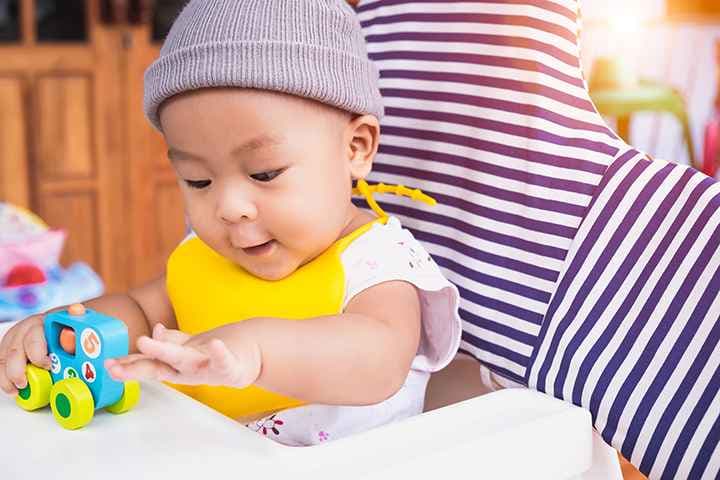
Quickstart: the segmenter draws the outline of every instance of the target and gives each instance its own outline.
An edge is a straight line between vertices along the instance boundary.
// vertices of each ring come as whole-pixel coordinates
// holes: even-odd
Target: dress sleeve
[[[412,235],[408,230],[404,229],[396,218],[391,217],[385,225],[379,224],[373,226],[369,231],[349,245],[342,256],[346,279],[346,286],[343,310],[355,295],[375,285],[385,282],[399,280],[408,282],[416,287],[421,305],[422,323],[421,339],[417,354],[412,365],[412,369],[431,372],[439,370],[448,364],[455,355],[459,347],[461,332],[461,321],[458,314],[459,294],[457,288],[444,277],[438,266],[425,249]]]

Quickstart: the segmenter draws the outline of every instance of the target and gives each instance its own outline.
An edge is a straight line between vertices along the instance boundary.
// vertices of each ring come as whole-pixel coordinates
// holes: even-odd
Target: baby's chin
[[[283,279],[287,277],[293,273],[297,268],[274,269],[270,269],[251,267],[240,265],[243,268],[256,277],[260,278],[267,281],[278,281]]]
[[[269,281],[278,281],[290,275],[299,268],[299,264],[290,261],[285,259],[264,259],[262,260],[250,258],[240,252],[234,252],[232,260],[236,265],[256,277]]]

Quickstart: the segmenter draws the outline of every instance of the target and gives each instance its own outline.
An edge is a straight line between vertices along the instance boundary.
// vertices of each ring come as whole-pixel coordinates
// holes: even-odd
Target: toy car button
[[[74,304],[69,307],[67,312],[71,315],[76,316],[80,316],[85,315],[86,311],[86,310],[83,304]]]
[[[76,343],[75,332],[71,329],[67,327],[63,327],[61,330],[59,340],[60,345],[63,350],[70,355],[74,355],[76,349],[75,345]]]

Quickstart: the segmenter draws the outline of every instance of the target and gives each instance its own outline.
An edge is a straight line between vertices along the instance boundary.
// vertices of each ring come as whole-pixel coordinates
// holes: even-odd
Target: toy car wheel
[[[49,372],[34,365],[28,365],[26,368],[26,375],[28,383],[26,388],[20,389],[16,398],[16,403],[25,410],[32,411],[46,407],[50,401],[50,394],[52,387],[52,380]]]
[[[106,408],[106,411],[115,414],[121,414],[133,409],[140,399],[140,384],[136,381],[124,382],[124,391],[122,397],[114,404]]]
[[[72,430],[84,427],[92,420],[94,413],[94,400],[90,390],[86,384],[78,378],[67,378],[60,381],[53,386],[51,393],[51,407],[56,421],[64,428]]]

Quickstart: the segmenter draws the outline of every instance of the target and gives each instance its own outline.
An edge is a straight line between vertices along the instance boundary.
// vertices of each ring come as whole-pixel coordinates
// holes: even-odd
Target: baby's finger
[[[14,337],[14,333],[18,330],[14,327],[5,334],[5,335],[0,343],[0,389],[8,395],[12,396],[17,395],[17,390],[8,377],[7,372],[7,360],[11,344]]]
[[[211,359],[212,370],[223,377],[225,382],[230,385],[234,385],[242,383],[245,387],[245,379],[241,378],[242,374],[240,370],[237,358],[227,347],[224,342],[218,339],[213,339],[208,344],[207,349]]]
[[[6,358],[6,352],[9,351],[10,347],[12,344],[17,331],[17,325],[6,332],[4,336],[0,340],[0,358]]]
[[[163,380],[175,371],[167,365],[159,361],[149,358],[141,358],[129,363],[122,364],[109,362],[107,369],[111,376],[117,381],[138,380]]]
[[[214,339],[209,343],[209,348],[212,353],[212,358],[222,374],[225,378],[224,382],[228,385],[238,388],[243,388],[255,382],[260,375],[261,361],[259,358],[253,358],[253,355],[245,355],[242,362],[235,353],[229,349],[225,343],[218,339]]]
[[[106,366],[109,364],[118,364],[122,365],[125,364],[132,363],[140,359],[145,359],[149,357],[141,353],[136,353],[134,354],[130,354],[126,356],[112,359],[107,359],[105,362]]]
[[[192,336],[178,330],[172,329],[167,329],[162,323],[157,323],[154,328],[152,338],[158,340],[173,343],[179,345],[181,345],[188,341]]]
[[[0,352],[0,389],[5,393],[10,396],[15,396],[18,392],[16,387],[12,383],[8,377],[6,371],[7,360]]]
[[[139,350],[143,353],[153,358],[161,361],[181,372],[193,372],[198,370],[203,364],[208,362],[208,357],[194,349],[171,343],[158,341],[147,337],[140,337],[137,342]]]
[[[238,362],[236,359],[226,346],[225,343],[218,339],[212,339],[207,346],[207,349],[214,367],[222,371],[227,371]]]
[[[7,376],[16,388],[21,389],[27,387],[27,381],[25,373],[27,362],[25,353],[21,347],[16,346],[11,348],[6,357],[6,370]]]
[[[35,365],[42,368],[49,369],[50,367],[50,360],[48,356],[47,345],[45,338],[44,329],[41,324],[36,324],[27,331],[23,339],[23,347],[29,360]]]

